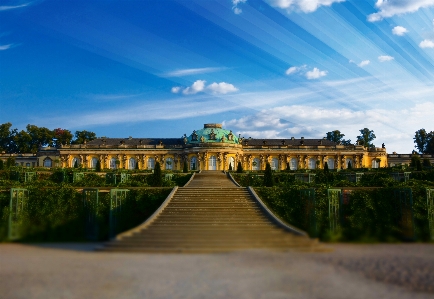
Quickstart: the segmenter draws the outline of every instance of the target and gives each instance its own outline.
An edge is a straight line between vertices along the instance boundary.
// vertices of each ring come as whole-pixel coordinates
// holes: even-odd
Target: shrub
[[[243,171],[242,163],[239,161],[237,165],[237,173],[242,173]]]
[[[264,176],[264,186],[268,187],[272,187],[274,185],[273,178],[272,170],[270,165],[267,161]]]

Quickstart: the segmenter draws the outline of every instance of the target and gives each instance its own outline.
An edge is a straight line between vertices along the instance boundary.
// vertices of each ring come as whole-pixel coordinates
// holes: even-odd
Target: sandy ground
[[[91,251],[95,244],[35,244],[31,245],[9,244],[0,244],[0,299],[19,298],[83,298],[263,298],[334,298],[434,298],[434,244],[355,245],[345,244],[331,245],[335,251],[328,253],[302,253],[256,250],[214,254],[154,254],[102,253]]]

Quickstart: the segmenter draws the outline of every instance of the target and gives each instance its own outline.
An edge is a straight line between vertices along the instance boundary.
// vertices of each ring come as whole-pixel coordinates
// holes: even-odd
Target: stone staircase
[[[143,224],[131,232],[119,235],[115,240],[107,243],[100,250],[106,251],[139,252],[221,252],[245,249],[263,248],[283,250],[322,251],[321,246],[318,241],[289,232],[273,223],[254,199],[246,188],[237,187],[224,173],[215,171],[204,171],[196,176],[187,186],[179,188],[170,201],[156,218]]]

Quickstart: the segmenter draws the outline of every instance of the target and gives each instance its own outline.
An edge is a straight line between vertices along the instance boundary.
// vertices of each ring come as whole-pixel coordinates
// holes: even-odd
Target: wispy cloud
[[[232,8],[233,12],[238,15],[242,13],[242,9],[238,6],[240,5],[238,4],[245,3],[248,1],[246,0],[232,0],[233,7]]]
[[[392,33],[395,35],[402,36],[409,31],[404,27],[402,26],[396,26],[392,29]]]
[[[0,11],[2,11],[16,9],[25,7],[31,4],[31,2],[27,2],[29,3],[25,3],[20,5],[1,5],[0,7]]]
[[[434,48],[434,41],[426,39],[424,40],[421,42],[420,41],[419,47],[422,48]]]
[[[136,99],[143,96],[145,94],[141,93],[137,93],[139,94],[89,94],[85,96],[87,98],[94,101],[123,101],[127,100]]]
[[[378,59],[380,62],[384,62],[394,60],[394,57],[386,55],[381,55],[383,56],[379,56]]]
[[[385,18],[394,17],[392,16],[415,12],[421,8],[425,8],[429,7],[434,6],[434,0],[377,0],[375,6],[378,10],[378,12],[368,15],[368,21],[373,22],[379,21]]]
[[[201,74],[208,73],[216,72],[228,69],[224,67],[206,67],[204,68],[194,68],[177,70],[171,71],[164,74],[162,75],[165,77],[180,77],[184,76]]]
[[[0,45],[0,51],[9,49],[15,46],[14,44],[8,44],[4,45]]]
[[[344,2],[347,0],[266,0],[271,6],[276,7],[287,10],[289,12],[295,11],[299,10],[305,13],[310,13],[316,11],[319,7],[324,6],[330,6],[334,3]]]
[[[321,71],[317,68],[315,67],[310,71],[306,72],[305,77],[310,80],[313,79],[318,79],[318,78],[326,76],[328,72],[326,71]]]
[[[200,92],[209,92],[213,94],[225,94],[238,91],[238,89],[232,84],[224,82],[216,83],[217,82],[212,83],[206,86],[206,80],[197,80],[189,87],[185,87],[185,88],[177,86],[176,87],[172,87],[171,92],[174,93],[181,93],[185,95],[191,95],[196,94]]]

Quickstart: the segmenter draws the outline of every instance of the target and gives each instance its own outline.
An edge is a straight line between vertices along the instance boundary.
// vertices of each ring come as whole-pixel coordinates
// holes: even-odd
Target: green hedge
[[[20,228],[21,240],[25,242],[47,242],[70,241],[86,241],[85,220],[87,216],[83,203],[83,195],[70,186],[64,185],[53,188],[45,188],[37,183],[28,187],[29,193],[29,200],[25,203],[25,207],[20,219],[22,224]],[[172,188],[133,190],[129,192],[127,197],[123,204],[119,225],[119,232],[129,229],[145,221],[161,204],[170,192]],[[99,193],[99,204],[97,208],[98,240],[108,240],[109,232],[110,193]],[[7,241],[10,196],[9,192],[1,192],[0,197],[0,241]]]

